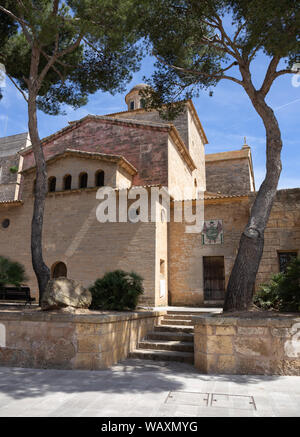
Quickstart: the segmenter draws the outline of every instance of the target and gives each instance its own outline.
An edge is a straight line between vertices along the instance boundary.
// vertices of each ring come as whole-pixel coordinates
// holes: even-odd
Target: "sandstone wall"
[[[296,252],[300,256],[300,189],[279,190],[271,212],[270,218],[265,233],[265,242],[263,256],[260,265],[256,280],[256,289],[261,283],[268,282],[272,274],[279,272],[279,258],[278,254],[283,251],[290,252]]]
[[[223,221],[224,235],[224,240],[223,244],[208,245],[202,245],[202,235],[200,232],[196,233],[189,233],[185,232],[186,223],[179,223],[171,222],[169,226],[169,289],[171,304],[175,305],[198,306],[204,303],[203,276],[203,256],[224,256],[225,272],[225,282],[227,283],[236,255],[241,233],[248,220],[249,212],[249,202],[247,197],[236,199],[236,198],[205,201],[204,208],[204,216],[205,220],[219,219]]]
[[[126,358],[130,352],[136,348],[138,343],[159,321],[164,312],[98,313],[77,315],[38,311],[32,312],[2,312],[0,314],[0,365],[6,366],[41,368],[76,369],[94,370],[105,369]]]
[[[253,319],[230,317],[207,317],[201,319],[194,317],[195,327],[194,342],[195,358],[195,366],[201,373],[216,374],[230,374],[295,375],[300,375],[300,318],[272,318],[267,319],[257,318]]]
[[[48,174],[48,178],[55,176],[56,178],[56,191],[60,191],[64,190],[64,176],[68,175],[68,174],[72,176],[72,182],[71,189],[79,189],[79,176],[82,172],[86,172],[88,175],[87,187],[95,187],[95,173],[100,170],[104,171],[104,184],[110,187],[117,187],[117,178],[120,183],[120,178],[118,174],[119,170],[117,164],[103,161],[96,159],[87,158],[71,156],[67,156],[48,163],[47,168]],[[130,184],[131,177],[127,174],[127,184]],[[121,182],[125,176],[123,172],[121,174]]]
[[[191,188],[191,193],[189,197],[191,199],[194,195],[194,179],[193,174],[186,163],[185,163],[171,138],[168,142],[168,187],[172,196],[176,199],[183,199],[185,192],[185,188]]]
[[[234,151],[206,155],[205,165],[206,175],[206,188],[208,192],[227,194],[236,195],[248,193],[254,190],[254,182],[252,178],[250,163],[251,163],[251,159],[250,150],[245,149]]]
[[[192,158],[197,168],[194,170],[193,175],[194,179],[196,179],[197,183],[197,188],[202,191],[206,191],[206,185],[205,162],[205,150],[203,142],[200,135],[190,111],[188,111],[188,127],[189,139],[188,148]]]
[[[16,154],[11,156],[3,157],[0,156],[0,201],[10,200],[14,200],[15,193],[16,189],[17,177],[17,173],[12,173],[10,170],[11,167],[16,167],[18,170],[19,164],[19,155]]]
[[[141,299],[143,303],[155,304],[155,289],[158,293],[155,281],[155,273],[158,261],[156,237],[156,223],[100,223],[96,218],[96,209],[100,202],[96,198],[97,188],[86,189],[49,193],[46,200],[43,237],[43,253],[46,264],[50,267],[58,261],[64,262],[67,267],[69,277],[77,280],[85,286],[89,286],[97,278],[102,276],[105,272],[117,269],[122,269],[128,271],[134,270],[144,278],[145,293]],[[32,268],[30,246],[31,222],[33,203],[32,192],[34,175],[30,174],[25,178],[23,195],[25,204],[18,206],[8,205],[0,208],[0,223],[6,218],[10,218],[10,226],[5,229],[0,226],[0,253],[22,263],[25,267],[28,278],[28,284],[31,288],[33,296],[38,297],[36,279]]]

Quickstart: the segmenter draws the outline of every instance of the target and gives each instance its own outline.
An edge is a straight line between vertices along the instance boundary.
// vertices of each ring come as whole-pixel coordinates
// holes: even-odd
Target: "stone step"
[[[157,331],[166,332],[164,331],[171,332],[176,332],[193,333],[194,331],[194,326],[173,325],[172,325],[158,325],[154,327],[154,330]]]
[[[174,332],[162,331],[164,332],[158,331],[151,331],[153,332],[149,332],[145,338],[145,340],[150,340],[171,341],[179,341],[193,343],[194,341],[194,337],[193,333],[178,332]]]
[[[164,350],[138,349],[130,352],[129,357],[132,358],[152,360],[167,361],[174,361],[187,363],[194,364],[194,354],[189,352],[166,351]]]
[[[178,325],[182,326],[183,325],[192,326],[192,320],[190,319],[185,320],[179,319],[171,319],[173,320],[166,319],[168,320],[162,319],[160,323],[162,325]]]
[[[178,319],[180,315],[184,316],[195,316],[204,314],[208,312],[209,312],[209,308],[207,308],[207,311],[180,311],[168,310],[166,315],[174,315],[178,316]]]
[[[189,352],[193,353],[194,349],[194,345],[190,342],[174,341],[149,340],[143,340],[138,345],[139,349],[148,349],[163,350],[167,350],[185,352]]]
[[[192,320],[190,319],[194,316],[193,315],[187,314],[166,314],[163,319],[166,320],[180,319],[181,320]]]

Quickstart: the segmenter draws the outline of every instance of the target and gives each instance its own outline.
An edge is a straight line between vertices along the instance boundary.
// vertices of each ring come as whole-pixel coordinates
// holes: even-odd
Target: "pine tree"
[[[137,7],[143,8],[144,19],[142,29],[151,53],[157,58],[156,71],[148,82],[152,87],[143,92],[147,107],[157,108],[166,118],[174,118],[182,108],[174,101],[180,97],[187,99],[199,95],[199,90],[215,86],[220,80],[229,80],[243,88],[264,125],[266,133],[266,176],[257,194],[251,211],[249,220],[241,236],[238,253],[232,270],[227,288],[224,310],[246,310],[252,301],[255,280],[263,252],[264,242],[264,233],[276,193],[281,170],[281,153],[282,145],[281,132],[275,114],[267,102],[267,96],[276,78],[286,74],[294,74],[299,52],[300,4],[298,0],[148,0],[138,2]],[[258,88],[254,82],[251,70],[254,60],[258,53],[265,55],[266,70],[265,77]],[[165,104],[166,111],[162,109]]]
[[[38,129],[37,110],[42,110],[46,113],[55,115],[62,112],[64,103],[76,109],[86,103],[88,95],[99,90],[115,93],[124,90],[124,85],[131,80],[131,72],[138,69],[140,58],[140,49],[137,43],[138,37],[134,30],[134,23],[131,0],[3,0],[0,5],[1,21],[0,27],[1,47],[1,61],[5,66],[7,75],[25,99],[28,106],[28,125],[36,166],[36,180],[34,198],[34,207],[31,231],[31,248],[33,268],[37,278],[41,298],[50,277],[50,271],[43,259],[42,242],[42,235],[45,198],[47,190],[47,168]]]

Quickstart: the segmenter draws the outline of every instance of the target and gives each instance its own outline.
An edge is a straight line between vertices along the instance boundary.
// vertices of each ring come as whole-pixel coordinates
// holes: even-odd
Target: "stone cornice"
[[[204,145],[208,144],[208,141],[204,130],[199,118],[196,110],[192,101],[193,100],[187,100],[187,105],[189,109],[194,121],[202,140]]]
[[[175,126],[173,125],[172,124],[170,131],[170,136],[175,145],[176,145],[177,149],[187,164],[191,172],[196,169],[196,166],[188,150],[180,136]]]
[[[81,158],[93,159],[97,159],[103,161],[116,163],[117,164],[124,169],[131,175],[133,176],[137,173],[137,169],[128,161],[120,155],[116,155],[108,154],[93,152],[89,152],[73,149],[66,149],[66,150],[53,156],[46,160],[47,164],[51,162],[52,163],[58,160],[69,156],[73,156]],[[29,172],[34,170],[36,166],[32,166],[20,172],[23,173]]]

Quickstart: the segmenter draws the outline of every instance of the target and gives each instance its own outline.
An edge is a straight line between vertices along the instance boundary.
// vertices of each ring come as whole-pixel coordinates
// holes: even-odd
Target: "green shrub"
[[[26,281],[25,269],[20,263],[11,261],[7,258],[0,256],[0,287],[2,287],[9,284],[18,287],[24,282]]]
[[[13,172],[13,174],[18,172],[18,168],[15,166],[11,166],[13,167],[9,167],[11,168],[9,169],[12,174]]]
[[[105,274],[102,279],[97,279],[93,285],[89,288],[92,294],[92,302],[90,307],[91,309],[112,310],[116,310],[118,311],[128,309],[135,309],[137,305],[139,296],[144,292],[142,282],[143,280],[140,276],[133,272],[129,273],[121,270],[116,270]]]
[[[294,258],[287,267],[285,272],[283,272],[273,275],[269,283],[261,285],[261,288],[254,297],[254,303],[258,306],[264,309],[275,309],[281,311],[300,311],[300,258]]]

